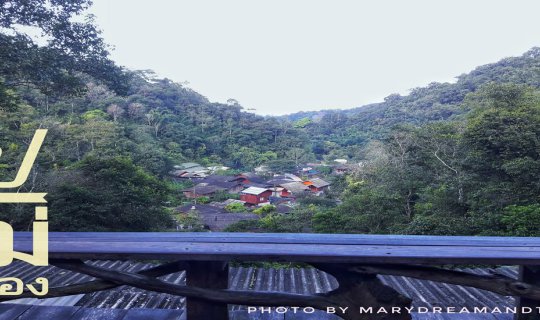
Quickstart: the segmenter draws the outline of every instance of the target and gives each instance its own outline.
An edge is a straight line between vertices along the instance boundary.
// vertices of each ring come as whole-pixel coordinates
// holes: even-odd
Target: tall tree
[[[107,47],[94,23],[92,15],[87,15],[84,22],[76,22],[74,17],[83,14],[90,4],[90,0],[9,0],[0,2],[0,64],[0,102],[4,109],[14,107],[16,98],[13,89],[23,85],[36,87],[47,95],[77,94],[86,89],[84,83],[77,74],[84,73],[93,76],[119,92],[126,93],[127,75],[108,58]],[[39,32],[39,35],[27,33],[23,27],[28,27]],[[38,38],[46,40],[47,44],[43,46],[38,45]]]

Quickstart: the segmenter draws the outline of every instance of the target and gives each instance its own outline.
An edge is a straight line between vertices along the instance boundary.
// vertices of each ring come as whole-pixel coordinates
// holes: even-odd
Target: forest
[[[37,190],[48,193],[51,230],[74,231],[138,231],[169,230],[173,223],[169,208],[182,202],[178,186],[167,177],[174,164],[190,161],[208,165],[226,165],[236,172],[250,171],[261,165],[269,165],[279,171],[305,163],[343,158],[360,165],[353,172],[334,181],[335,188],[328,200],[306,199],[289,215],[269,214],[260,220],[236,224],[229,231],[469,235],[540,236],[540,48],[533,48],[519,57],[506,58],[458,76],[455,83],[432,83],[425,87],[412,89],[408,95],[390,94],[382,102],[348,110],[328,110],[299,113],[281,117],[261,116],[250,113],[235,99],[216,104],[192,89],[168,79],[161,79],[150,70],[126,70],[110,60],[108,47],[92,19],[78,20],[91,3],[87,0],[57,0],[44,7],[41,0],[17,1],[3,1],[0,10],[0,180],[8,180],[16,171],[35,129],[48,128],[48,135],[29,182],[18,192]],[[28,230],[32,217],[23,205],[2,206],[0,218],[20,230]],[[39,30],[45,44],[21,26]]]

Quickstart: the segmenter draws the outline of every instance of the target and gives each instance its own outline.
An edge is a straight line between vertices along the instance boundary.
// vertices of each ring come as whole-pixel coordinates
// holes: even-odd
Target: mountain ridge
[[[496,62],[485,64],[477,67],[469,72],[463,73],[455,77],[456,82],[432,82],[426,86],[423,86],[410,89],[411,93],[405,95],[395,94],[391,94],[384,98],[385,101],[372,103],[350,108],[326,109],[302,111],[274,117],[283,118],[293,121],[306,117],[310,118],[314,116],[319,116],[331,112],[339,112],[347,114],[353,114],[365,111],[370,108],[376,108],[386,103],[388,99],[403,98],[410,96],[413,91],[428,88],[435,86],[458,86],[465,83],[459,83],[470,81],[471,77],[486,76],[490,79],[497,82],[508,82],[510,79],[504,79],[504,76],[495,77],[495,73],[499,72],[506,67],[516,67],[516,61],[518,66],[528,58],[535,60],[539,58],[540,54],[540,47],[534,47],[519,56],[516,56],[503,58]],[[540,86],[540,81],[523,81],[536,87]],[[540,66],[538,66],[538,75],[540,78]],[[492,68],[498,69],[493,72]],[[485,80],[482,84],[488,83]]]

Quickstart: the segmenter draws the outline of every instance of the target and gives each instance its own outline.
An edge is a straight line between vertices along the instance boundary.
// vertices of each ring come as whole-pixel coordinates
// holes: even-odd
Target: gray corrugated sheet
[[[477,289],[394,276],[381,276],[382,281],[397,290],[413,299],[413,306],[418,307],[449,306],[458,307],[510,307],[514,304],[514,298],[505,297]],[[229,284],[232,289],[243,290],[278,291],[297,293],[316,293],[325,292],[337,287],[337,282],[332,276],[312,268],[275,269],[235,267],[230,270]],[[115,289],[90,294],[40,300],[34,299],[21,299],[8,302],[54,306],[78,306],[92,308],[110,308],[121,309],[142,308],[179,309],[184,307],[185,298],[141,290],[129,287],[120,287]],[[49,279],[51,287],[88,281],[91,277],[78,274],[53,267],[35,267],[22,262],[16,262],[7,267],[0,268],[0,277],[18,276],[26,281],[31,281],[40,276],[44,276]],[[129,261],[94,261],[90,264],[106,268],[135,272],[153,265],[148,263]],[[498,271],[508,276],[517,277],[517,269],[513,267],[504,267],[496,270],[492,269],[465,269],[465,271],[481,274]],[[185,272],[179,272],[160,278],[166,281],[178,284],[185,284]],[[243,308],[234,305],[233,310],[238,310]]]

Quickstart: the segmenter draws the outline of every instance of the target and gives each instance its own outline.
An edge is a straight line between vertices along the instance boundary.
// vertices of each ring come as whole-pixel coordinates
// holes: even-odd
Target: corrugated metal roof
[[[307,181],[307,182],[316,187],[316,188],[320,188],[325,187],[330,185],[330,183],[320,178],[314,178]]]
[[[510,307],[514,306],[514,299],[478,289],[395,276],[380,276],[382,282],[413,299],[413,306],[431,308],[435,306],[443,307],[470,308],[478,307],[499,308]],[[337,287],[337,282],[332,276],[313,268],[272,268],[230,267],[229,283],[230,289],[243,290],[278,291],[307,294],[326,292]],[[166,294],[146,291],[124,286],[110,290],[102,291],[89,294],[39,300],[35,299],[21,299],[7,302],[37,305],[60,306],[78,306],[90,308],[109,308],[122,309],[141,308],[182,309],[185,304],[185,298]],[[39,276],[44,276],[49,279],[51,287],[77,283],[88,281],[93,278],[57,268],[52,266],[44,267],[35,267],[18,261],[6,267],[0,268],[0,277],[16,276],[30,282]],[[134,272],[151,267],[151,263],[128,261],[92,261],[91,264],[105,268]],[[479,274],[488,274],[496,271],[511,277],[517,277],[517,267],[503,267],[496,269],[463,269],[463,271]],[[163,276],[163,280],[177,284],[185,284],[185,271]],[[233,310],[245,309],[240,306],[232,306]]]
[[[307,186],[300,182],[289,182],[291,183],[286,183],[279,185],[291,192],[299,194],[309,190],[309,188]]]
[[[264,192],[268,191],[268,189],[264,188],[254,187],[250,187],[242,191],[243,194],[247,194],[258,195]]]
[[[182,190],[182,192],[189,192],[200,195],[205,195],[214,193],[219,191],[223,191],[227,189],[213,185],[197,185],[193,187],[192,187]]]

